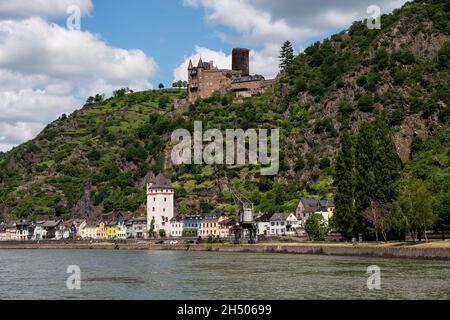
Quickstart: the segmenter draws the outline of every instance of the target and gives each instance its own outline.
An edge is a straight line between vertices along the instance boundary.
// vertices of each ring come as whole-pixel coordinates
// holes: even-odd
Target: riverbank
[[[5,249],[75,249],[82,250],[86,249],[123,250],[154,250],[203,251],[237,253],[241,252],[254,253],[276,253],[348,256],[384,257],[395,258],[428,259],[450,260],[450,241],[445,241],[422,243],[415,244],[409,243],[385,243],[381,244],[367,243],[349,244],[351,243],[261,243],[254,245],[240,244],[242,245],[222,244],[189,244],[167,245],[155,244],[152,242],[130,242],[115,244],[112,242],[53,242],[50,241],[46,242],[0,242],[0,250]]]

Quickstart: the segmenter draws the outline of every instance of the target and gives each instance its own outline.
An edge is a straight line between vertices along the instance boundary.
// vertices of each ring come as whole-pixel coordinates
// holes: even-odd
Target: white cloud
[[[17,91],[0,92],[0,121],[17,122],[41,122],[44,124],[54,120],[54,118],[64,113],[67,113],[75,109],[79,104],[79,100],[72,96],[50,94],[44,91],[28,89]]]
[[[35,122],[15,122],[11,123],[5,122],[0,122],[0,151],[6,151],[10,149],[16,145],[24,141],[32,139],[42,128],[41,123]]]
[[[20,18],[36,16],[53,18],[58,17],[62,17],[67,15],[67,8],[74,5],[80,7],[82,16],[90,14],[93,8],[92,0],[0,0],[0,18]]]
[[[8,150],[12,147],[33,137],[49,123],[64,113],[69,113],[80,107],[87,96],[99,93],[111,94],[113,90],[123,87],[129,87],[134,90],[144,90],[153,87],[149,80],[159,71],[155,61],[140,50],[127,50],[111,47],[99,37],[85,31],[67,29],[51,23],[39,17],[32,18],[0,20],[0,150]],[[3,1],[0,7],[5,12]]]
[[[228,55],[221,51],[219,52],[209,49],[204,47],[196,46],[195,51],[191,56],[185,57],[183,62],[174,70],[174,81],[183,80],[187,80],[187,71],[190,59],[196,66],[198,62],[201,57],[204,61],[214,61],[215,66],[221,69],[230,69],[231,65],[231,55]]]
[[[324,38],[334,32],[348,28],[353,21],[368,18],[367,9],[370,5],[377,4],[381,9],[382,13],[388,13],[404,4],[408,0],[379,0],[375,3],[371,0],[348,0],[344,1],[326,0],[276,0],[184,0],[184,5],[199,8],[204,8],[206,22],[213,26],[218,25],[228,27],[228,31],[217,32],[216,35],[224,42],[252,48],[251,55],[251,73],[258,73],[270,78],[277,74],[279,61],[278,57],[281,45],[284,41],[289,40],[294,43],[295,50],[302,51],[313,39]],[[195,52],[191,57],[198,58],[200,53],[209,55],[206,60],[213,59],[218,54],[224,54],[215,52],[203,47],[196,47]],[[175,79],[185,79],[187,75],[187,64],[190,59],[186,59],[174,72]]]

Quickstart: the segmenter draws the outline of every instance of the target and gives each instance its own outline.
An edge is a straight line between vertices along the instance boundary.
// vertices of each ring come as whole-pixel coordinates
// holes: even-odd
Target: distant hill
[[[0,219],[60,217],[94,218],[100,214],[117,210],[127,210],[139,215],[145,214],[145,183],[160,171],[170,176],[175,187],[178,211],[185,212],[218,210],[233,214],[235,210],[228,187],[228,180],[255,203],[256,209],[270,213],[293,210],[300,196],[313,195],[331,199],[335,190],[333,182],[334,167],[344,128],[356,134],[363,123],[383,117],[388,125],[402,166],[401,176],[416,175],[428,180],[437,175],[449,182],[449,111],[450,2],[436,1],[412,1],[390,15],[382,16],[382,30],[369,30],[363,22],[356,22],[348,30],[307,48],[304,54],[299,55],[287,72],[279,75],[274,90],[240,102],[231,95],[212,97],[183,109],[173,110],[172,101],[186,95],[182,90],[167,90],[130,93],[119,91],[114,97],[104,100],[98,95],[81,109],[50,124],[34,139],[0,155]],[[195,120],[202,120],[206,128],[281,128],[282,158],[280,175],[273,177],[261,177],[258,168],[250,166],[170,166],[170,135],[175,128],[191,128]]]

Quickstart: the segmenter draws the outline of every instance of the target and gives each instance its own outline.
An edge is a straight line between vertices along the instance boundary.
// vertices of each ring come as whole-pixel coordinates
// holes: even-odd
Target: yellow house
[[[97,239],[107,239],[108,237],[108,227],[106,223],[102,221],[98,223],[97,234]]]
[[[115,222],[111,222],[108,224],[107,231],[107,235],[108,239],[115,239],[117,235],[117,223]]]

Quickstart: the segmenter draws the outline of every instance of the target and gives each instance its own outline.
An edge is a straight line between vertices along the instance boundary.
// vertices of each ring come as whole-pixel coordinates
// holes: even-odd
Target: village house
[[[63,223],[64,222],[60,220],[58,221],[46,221],[42,224],[42,228],[43,228],[45,232],[43,232],[44,236],[43,235],[43,240],[52,240],[56,239],[57,231],[59,236],[60,228],[60,227]]]
[[[184,223],[183,236],[184,237],[197,237],[200,235],[199,231],[201,224],[202,220],[202,216],[197,214],[188,214],[183,216]]]
[[[200,223],[200,227],[198,233],[199,236],[203,238],[213,237],[214,238],[219,236],[219,220],[222,215],[223,214],[219,214],[213,213],[211,214],[204,214],[200,216],[202,216],[202,220]]]
[[[107,239],[108,237],[108,228],[107,223],[101,221],[97,223],[97,234],[96,239],[101,240]]]
[[[148,234],[153,220],[153,232],[158,235],[160,230],[164,230],[167,236],[171,234],[170,226],[171,227],[170,221],[174,216],[174,190],[170,181],[163,174],[159,174],[154,180],[147,185],[147,214],[146,227],[149,229],[144,234]]]
[[[83,240],[95,240],[97,237],[97,228],[98,228],[96,223],[94,223],[90,222],[92,223],[87,223],[81,232],[81,236]]]
[[[117,233],[117,223],[116,221],[112,221],[108,223],[107,228],[107,238],[110,239],[116,239]]]
[[[257,236],[268,236],[270,233],[270,226],[271,226],[270,222],[270,218],[268,214],[260,214],[256,216],[255,220],[257,227]]]
[[[125,240],[130,236],[131,238],[131,228],[129,229],[127,227],[127,221],[131,219],[131,215],[130,213],[122,212],[118,212],[115,216],[115,221],[117,222],[116,233],[116,238],[120,240]],[[128,235],[127,230],[130,230]]]
[[[16,226],[16,231],[15,240],[20,241],[32,240],[31,239],[33,235],[34,229],[32,222],[28,221],[21,221],[16,223],[15,228]]]
[[[131,224],[131,238],[136,239],[146,239],[148,234],[147,227],[147,219],[145,218],[134,218],[136,219],[132,219],[129,221]]]
[[[17,240],[16,237],[16,223],[12,222],[13,223],[9,223],[4,226],[5,230],[5,238],[8,240]]]
[[[298,228],[300,228],[300,223],[293,213],[276,213],[271,217],[270,222],[270,236],[278,236],[295,235]]]
[[[43,226],[45,222],[43,221],[37,221],[35,225],[34,232],[32,238],[32,240],[41,240],[45,239],[46,233],[45,228],[44,230]]]
[[[219,237],[222,239],[226,239],[230,238],[231,234],[231,230],[233,223],[234,222],[225,215],[223,215],[219,218],[218,225]]]
[[[184,222],[182,218],[182,216],[176,216],[170,220],[171,226],[171,232],[170,236],[173,237],[182,237],[183,235],[184,226]]]
[[[301,198],[295,212],[296,217],[300,220],[303,227],[305,223],[313,214],[321,214],[326,222],[327,224],[334,214],[335,205],[334,202],[327,200],[323,200],[315,198],[309,198],[305,197]]]
[[[85,226],[86,226],[87,222],[86,220],[79,219],[70,220],[72,221],[72,226],[70,230],[69,239],[77,240],[82,238],[82,231]]]

